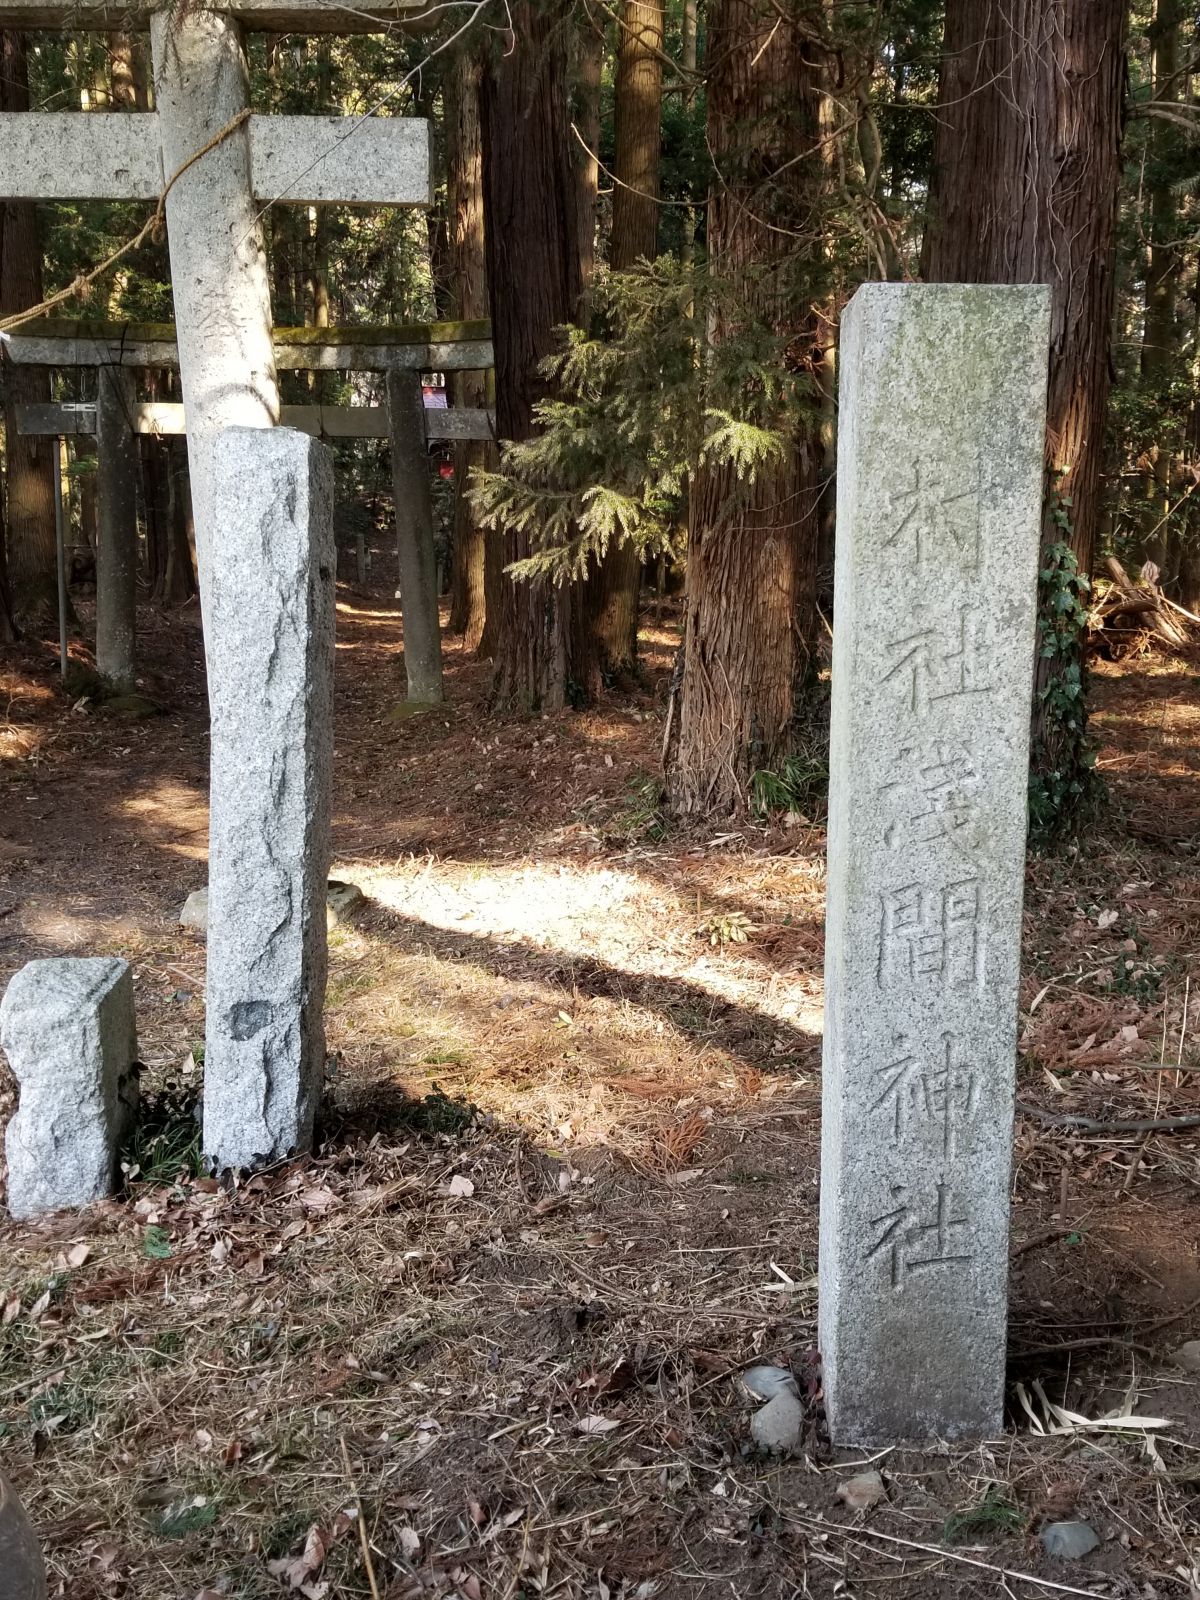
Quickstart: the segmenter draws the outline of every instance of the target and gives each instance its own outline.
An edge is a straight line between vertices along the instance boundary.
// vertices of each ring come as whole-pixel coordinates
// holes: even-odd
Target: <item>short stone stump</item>
[[[117,1183],[119,1148],[136,1112],[138,1088],[136,1033],[131,967],[120,958],[56,958],[31,961],[12,978],[0,1006],[0,1042],[19,1085],[19,1103],[7,1129],[8,1207],[13,1217],[24,1218],[61,1208],[85,1206],[113,1194]]]

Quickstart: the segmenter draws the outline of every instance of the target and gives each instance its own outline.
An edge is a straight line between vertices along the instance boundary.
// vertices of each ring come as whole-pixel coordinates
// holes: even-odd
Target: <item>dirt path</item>
[[[365,889],[368,910],[333,936],[328,1031],[335,1054],[320,1157],[226,1191],[177,1173],[195,1129],[184,1115],[143,1146],[128,1197],[81,1218],[3,1230],[0,1275],[0,1457],[47,1532],[56,1584],[70,1597],[251,1595],[372,1593],[352,1511],[361,1498],[379,1593],[516,1600],[523,1596],[924,1596],[1051,1592],[997,1566],[1096,1594],[1187,1595],[1198,1579],[1196,1378],[1163,1363],[1200,1326],[1198,1137],[1067,1132],[1021,1118],[1015,1186],[1012,1377],[1045,1425],[1039,1393],[1093,1419],[1131,1390],[1138,1413],[1173,1419],[1155,1456],[1138,1437],[1034,1437],[1014,1386],[1014,1430],[994,1446],[959,1455],[886,1457],[888,1500],[863,1517],[836,1500],[839,1467],[814,1428],[804,1462],[778,1466],[747,1453],[749,1404],[733,1374],[757,1359],[785,1360],[813,1383],[824,839],[818,820],[680,834],[656,816],[654,781],[671,630],[647,632],[647,688],[590,714],[498,721],[487,712],[487,669],[449,649],[447,713],[403,719],[394,603],[341,591],[334,870]],[[56,695],[50,659],[34,651],[0,658],[0,980],[37,954],[116,952],[133,960],[148,1085],[195,1085],[202,1030],[203,941],[175,924],[182,898],[204,881],[206,735],[198,617],[144,615],[146,690],[169,709],[146,722],[116,723]],[[1200,724],[1194,667],[1101,668],[1096,722],[1113,811],[1082,851],[1029,868],[1020,1094],[1048,1112],[1135,1119],[1197,1111],[1192,1016],[1200,922]],[[1036,1543],[1041,1520],[1077,1509],[1105,1539],[1083,1563],[1047,1562]],[[942,1548],[947,1516],[967,1510],[958,1545]]]

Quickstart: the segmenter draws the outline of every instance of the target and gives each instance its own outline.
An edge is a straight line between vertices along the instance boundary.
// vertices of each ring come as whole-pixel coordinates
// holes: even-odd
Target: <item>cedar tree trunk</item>
[[[515,0],[510,9],[512,29],[502,31],[483,75],[480,96],[486,253],[495,358],[497,422],[500,439],[519,440],[533,436],[533,406],[547,391],[538,364],[557,348],[555,329],[577,318],[582,290],[579,258],[578,187],[568,105],[568,72],[572,23],[571,0]],[[556,586],[544,580],[505,581],[500,599],[496,691],[499,703],[551,709],[565,705],[588,680],[586,641],[577,586]],[[505,538],[505,560],[510,563],[531,553],[527,534],[508,533]]]
[[[669,713],[665,749],[668,799],[676,813],[722,815],[745,810],[752,773],[775,765],[791,746],[797,691],[811,660],[815,621],[817,444],[812,426],[798,428],[782,461],[764,468],[748,492],[731,466],[705,465],[695,476],[690,508],[683,667]],[[820,85],[804,29],[770,0],[716,0],[708,19],[708,139],[716,167],[708,205],[708,248],[712,271],[736,294],[736,303],[810,353],[814,335],[810,257],[820,249],[819,234],[806,243],[796,235],[809,221],[820,172],[790,158],[815,143]],[[715,343],[735,334],[721,300],[709,324]]]
[[[1115,235],[1122,129],[1124,0],[948,0],[935,136],[931,210],[924,247],[923,274],[930,281],[1049,284],[1053,291],[1047,428],[1044,545],[1069,541],[1081,573],[1091,571],[1096,536],[1115,276]],[[1084,722],[1080,654],[1039,652],[1033,712],[1033,770],[1069,795],[1086,790]]]
[[[575,119],[581,140],[575,141],[579,188],[578,216],[580,245],[580,269],[585,291],[590,287],[595,267],[599,172],[598,153],[601,136],[601,92],[605,39],[598,21],[585,11],[579,18],[576,38],[575,97],[576,110]]]
[[[1147,172],[1149,249],[1146,276],[1140,372],[1159,411],[1158,437],[1149,453],[1151,459],[1144,529],[1143,556],[1159,565],[1163,586],[1174,596],[1182,553],[1180,533],[1187,534],[1186,518],[1170,518],[1172,453],[1162,434],[1170,428],[1170,386],[1180,352],[1177,308],[1181,263],[1174,184],[1177,179],[1179,131],[1174,124],[1156,119],[1151,122]],[[1154,99],[1169,103],[1180,99],[1179,60],[1180,23],[1185,9],[1181,0],[1157,0],[1150,31]]]
[[[477,42],[456,56],[443,88],[447,173],[447,197],[450,267],[449,296],[452,316],[462,320],[484,319],[489,315],[483,223],[482,158],[479,113],[479,94],[482,64]],[[454,514],[449,631],[462,635],[467,651],[477,651],[484,632],[486,601],[484,578],[485,536],[474,515],[468,492],[473,469],[486,466],[495,449],[485,441],[463,441],[454,446]],[[454,405],[479,408],[488,405],[489,389],[486,372],[455,372],[450,379]]]
[[[15,423],[16,406],[50,400],[48,376],[44,369],[19,367],[6,362],[3,374],[7,452],[7,492],[8,574],[13,611],[19,626],[45,637],[57,637],[57,583],[54,481],[56,447],[53,439],[18,436]],[[28,308],[42,300],[42,261],[34,203],[25,201],[0,202],[0,318]],[[29,107],[25,41],[19,34],[0,33],[0,112],[25,112]]]
[[[657,256],[662,106],[662,50],[664,35],[664,0],[625,0],[619,21],[615,97],[615,130],[614,183],[610,264],[614,272],[626,271],[643,259],[653,260]],[[642,565],[639,548],[628,540],[611,544],[587,583],[587,603],[597,664],[602,675],[621,677],[635,670],[637,655],[638,600]]]

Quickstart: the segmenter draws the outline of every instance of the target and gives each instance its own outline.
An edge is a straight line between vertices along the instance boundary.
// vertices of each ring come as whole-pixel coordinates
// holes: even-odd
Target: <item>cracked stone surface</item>
[[[217,558],[212,564],[206,625],[212,734],[204,1128],[204,1156],[215,1170],[256,1167],[310,1147],[324,1064],[323,1004],[327,969],[326,900],[329,858],[334,630],[333,478],[330,454],[316,441],[294,431],[232,428],[219,435],[214,451]]]
[[[55,958],[31,961],[12,978],[0,1006],[0,1041],[19,1086],[19,1104],[6,1132],[9,1211],[18,1219],[61,1208],[84,1206],[113,1194],[118,1178],[118,1149],[136,1110],[138,1092],[133,984],[129,963],[117,958]]]

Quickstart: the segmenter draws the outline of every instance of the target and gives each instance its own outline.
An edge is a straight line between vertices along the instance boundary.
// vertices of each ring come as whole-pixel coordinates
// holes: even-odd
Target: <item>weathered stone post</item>
[[[0,1041],[19,1085],[19,1103],[6,1132],[5,1147],[8,1164],[8,1208],[15,1218],[65,1207],[84,1206],[113,1193],[118,1179],[118,1149],[135,1113],[139,1093],[132,971],[127,961],[116,958],[51,958],[28,962],[11,980],[0,1004]]]
[[[827,931],[820,1265],[820,1340],[831,1438],[846,1446],[986,1435],[1001,1426],[1005,1356],[1010,1172],[1036,585],[1042,496],[1049,291],[1041,287],[872,284],[859,290],[842,317]]]
[[[12,1485],[0,1475],[0,1571],[4,1576],[8,1600],[47,1600],[45,1566],[36,1532]]]
[[[138,467],[138,440],[133,428],[135,393],[132,372],[103,365],[97,368],[96,450],[98,483],[97,510],[96,660],[99,673],[117,687],[132,688],[135,677],[137,550],[136,486]]]
[[[390,370],[387,385],[391,439],[394,503],[408,701],[416,703],[438,703],[444,699],[440,630],[429,461],[427,456],[423,396],[418,372]]]
[[[166,199],[166,209],[183,399],[186,408],[201,599],[205,606],[213,561],[208,549],[215,533],[208,458],[216,432],[228,426],[272,427],[279,415],[268,278],[259,211],[254,199],[248,123],[226,131],[233,120],[250,107],[248,72],[238,24],[226,15],[197,6],[171,7],[153,13],[150,23],[156,101],[164,177],[168,180],[213,140],[213,145],[175,180]]]
[[[332,460],[325,446],[298,431],[233,428],[218,435],[213,452],[214,541],[222,557],[210,570],[206,624],[211,718],[211,788],[203,1151],[215,1170],[257,1166],[310,1146],[324,1063],[323,1005],[327,959],[325,899],[329,860],[335,584]]]

